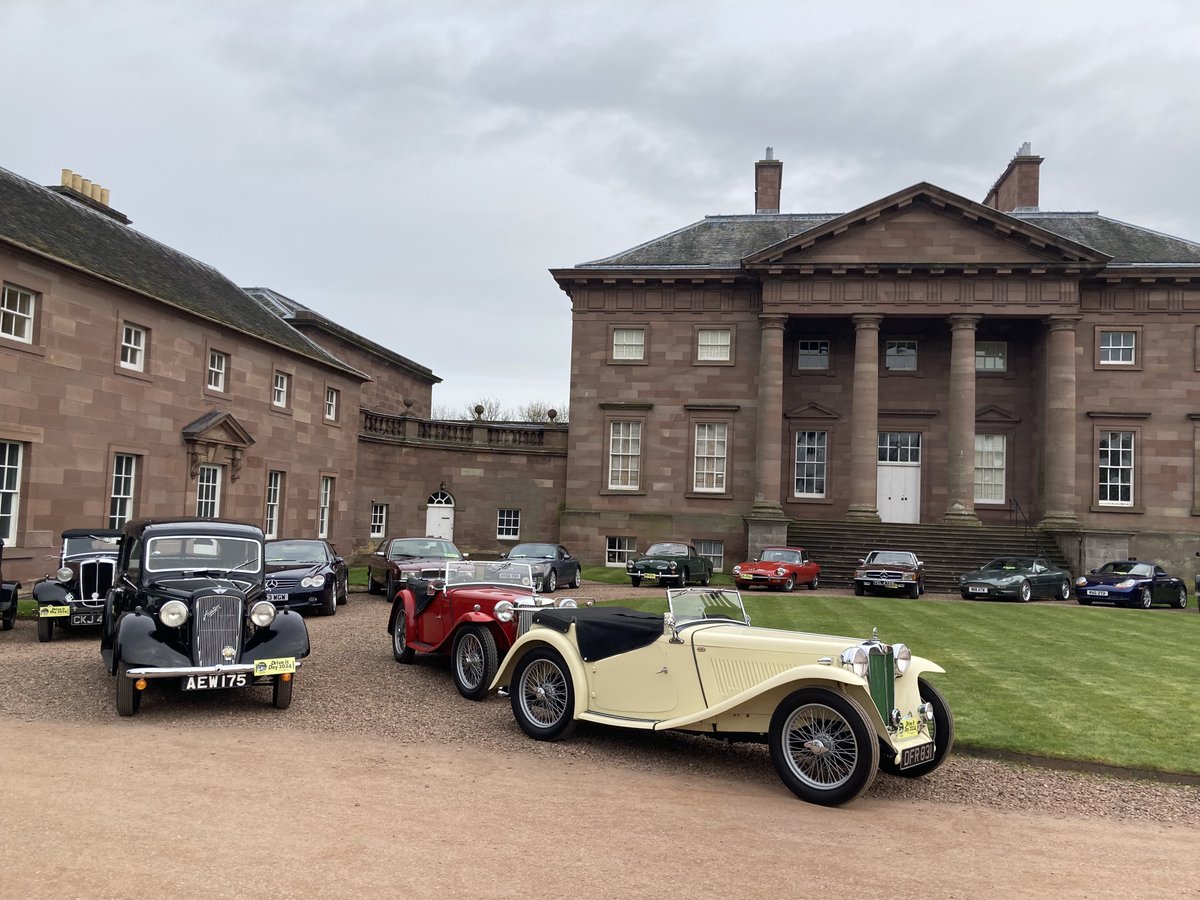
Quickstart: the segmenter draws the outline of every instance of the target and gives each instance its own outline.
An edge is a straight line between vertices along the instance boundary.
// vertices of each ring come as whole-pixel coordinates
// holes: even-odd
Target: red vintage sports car
[[[535,609],[551,607],[568,608],[591,602],[569,598],[551,599],[537,594],[537,581],[529,563],[505,560],[479,561],[447,560],[437,576],[427,570],[400,583],[393,599],[387,629],[391,637],[394,658],[401,663],[411,663],[416,652],[450,655],[455,686],[467,699],[483,699],[501,661],[518,636],[529,629]]]
[[[804,548],[766,547],[755,561],[740,563],[733,568],[732,573],[736,586],[742,590],[754,587],[766,587],[790,592],[799,584],[807,584],[810,590],[816,590],[819,583],[820,566],[812,560],[808,552]]]

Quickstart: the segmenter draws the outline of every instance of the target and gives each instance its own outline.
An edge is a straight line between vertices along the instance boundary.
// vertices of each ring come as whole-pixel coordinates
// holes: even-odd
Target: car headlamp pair
[[[844,650],[839,658],[843,666],[851,669],[856,676],[864,679],[868,677],[870,666],[868,649],[861,645]],[[906,645],[899,643],[892,646],[895,672],[895,677],[900,677],[907,672],[911,664],[911,651]]]
[[[306,576],[299,581],[302,588],[320,588],[324,586],[325,582],[325,576],[321,574],[310,576]]]

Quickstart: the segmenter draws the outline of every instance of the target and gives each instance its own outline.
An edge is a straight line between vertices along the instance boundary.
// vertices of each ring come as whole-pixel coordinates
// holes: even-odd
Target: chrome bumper
[[[176,678],[199,675],[232,674],[254,674],[254,663],[238,664],[207,666],[173,667],[166,668],[154,667],[132,668],[126,671],[127,677],[131,679],[143,678],[148,679]],[[296,660],[295,665],[298,670],[302,664],[302,660]]]

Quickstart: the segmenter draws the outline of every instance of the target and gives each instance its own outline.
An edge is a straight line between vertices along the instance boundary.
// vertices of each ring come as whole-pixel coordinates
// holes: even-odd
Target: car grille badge
[[[227,592],[227,589],[219,585],[213,588],[214,593],[219,594],[217,595],[222,595]]]
[[[225,646],[221,652],[224,659],[228,660],[232,660],[235,654],[235,649],[231,646]]]

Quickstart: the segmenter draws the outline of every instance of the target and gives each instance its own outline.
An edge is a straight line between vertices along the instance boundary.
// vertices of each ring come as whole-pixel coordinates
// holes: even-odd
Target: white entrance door
[[[444,490],[440,490],[429,496],[427,506],[426,536],[441,538],[447,540],[453,540],[454,520],[454,501],[452,496]]]
[[[919,432],[879,432],[877,475],[877,509],[882,521],[886,523],[916,523],[920,521],[920,492],[921,470],[920,464],[921,436]]]

